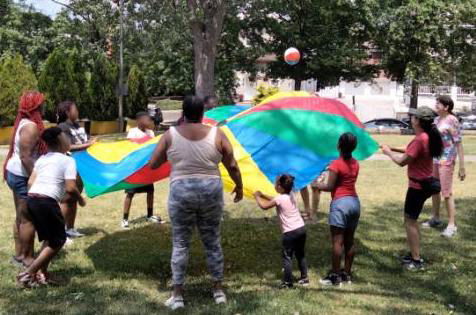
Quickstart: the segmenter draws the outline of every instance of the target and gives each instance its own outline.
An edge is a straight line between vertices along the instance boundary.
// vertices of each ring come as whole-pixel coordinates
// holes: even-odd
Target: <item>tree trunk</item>
[[[226,8],[225,0],[188,0],[187,3],[191,14],[190,25],[193,39],[195,95],[202,97],[210,95],[215,95],[215,65],[217,48],[221,35]]]
[[[411,87],[410,104],[410,108],[415,108],[415,110],[418,106],[418,93],[419,85],[417,80],[413,79],[411,83]]]
[[[298,79],[294,79],[294,90],[296,91],[300,91],[301,89],[301,84],[302,80]]]

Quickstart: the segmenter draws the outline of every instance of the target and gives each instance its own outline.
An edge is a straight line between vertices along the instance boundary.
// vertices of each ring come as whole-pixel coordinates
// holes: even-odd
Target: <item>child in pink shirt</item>
[[[290,288],[293,286],[292,271],[292,259],[295,254],[301,274],[301,278],[298,281],[299,284],[305,286],[309,284],[307,272],[307,265],[305,257],[305,251],[306,233],[304,221],[301,216],[296,201],[292,192],[294,185],[294,177],[290,175],[282,175],[277,178],[275,186],[276,190],[280,195],[274,198],[264,195],[258,190],[254,195],[257,202],[260,207],[265,210],[275,207],[280,221],[280,226],[283,234],[282,238],[283,252],[283,260],[284,274],[283,281],[280,288]]]

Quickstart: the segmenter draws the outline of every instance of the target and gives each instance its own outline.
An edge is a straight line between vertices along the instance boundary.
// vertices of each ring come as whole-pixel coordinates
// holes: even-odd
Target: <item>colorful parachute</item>
[[[343,104],[336,100],[312,96],[305,92],[292,92],[273,95],[255,107],[245,106],[226,106],[215,109],[206,113],[205,122],[214,125],[218,124],[228,137],[233,146],[235,155],[242,173],[245,196],[251,197],[254,191],[259,190],[274,196],[274,181],[277,176],[284,173],[293,174],[296,178],[296,190],[304,187],[321,174],[330,162],[338,157],[337,140],[342,133],[349,131],[354,133],[358,139],[358,145],[354,155],[357,159],[363,160],[371,156],[378,148],[377,144],[364,129],[357,117]],[[86,151],[75,153],[74,156],[88,196],[93,197],[109,192],[148,184],[167,177],[171,167],[167,164],[154,171],[148,168],[147,163],[160,136],[141,143],[134,142],[127,140],[110,143],[97,143]],[[233,184],[222,164],[220,167],[225,187],[229,190],[233,189]]]

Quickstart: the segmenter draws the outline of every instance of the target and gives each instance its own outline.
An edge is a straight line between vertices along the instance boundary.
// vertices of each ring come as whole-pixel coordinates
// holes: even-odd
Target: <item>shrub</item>
[[[17,54],[15,55],[7,55],[0,59],[0,126],[7,126],[13,124],[17,113],[19,99],[23,92],[27,90],[37,90],[37,80],[30,65],[25,64],[21,55]]]
[[[268,97],[277,93],[280,92],[279,88],[265,84],[260,84],[257,89],[257,93],[255,97],[253,99],[253,104],[256,105],[258,104]]]

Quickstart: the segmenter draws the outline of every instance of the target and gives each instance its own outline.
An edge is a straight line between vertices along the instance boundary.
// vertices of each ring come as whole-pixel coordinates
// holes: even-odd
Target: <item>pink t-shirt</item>
[[[424,131],[415,137],[410,143],[407,147],[406,152],[407,155],[413,158],[412,162],[408,164],[409,187],[417,189],[421,189],[421,185],[409,178],[413,178],[418,180],[425,179],[432,176],[433,172],[433,160],[430,153],[429,146],[429,139],[428,135]]]
[[[304,226],[305,225],[300,213],[295,199],[293,195],[282,194],[274,198],[276,205],[277,214],[280,220],[281,229],[283,233],[289,232],[295,230]]]

